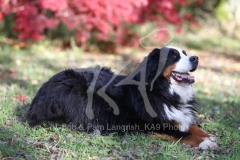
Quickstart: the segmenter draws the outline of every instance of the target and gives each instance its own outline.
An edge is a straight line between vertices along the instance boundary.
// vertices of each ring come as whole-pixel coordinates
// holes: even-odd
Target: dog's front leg
[[[218,147],[216,138],[215,138],[208,134],[204,131],[195,125],[191,125],[188,132],[192,134],[191,135],[184,138],[182,140],[183,143],[189,144],[193,146],[198,147],[201,149],[217,149]]]
[[[198,127],[194,125],[191,125],[188,132],[191,134],[187,136],[182,138],[180,142],[190,145],[194,147],[199,147],[199,148],[204,150],[209,149],[217,149],[218,147],[216,139],[213,137],[212,137],[204,131]],[[155,133],[155,136],[158,138],[169,140],[175,142],[177,142],[179,139],[173,136],[165,134],[161,134]]]

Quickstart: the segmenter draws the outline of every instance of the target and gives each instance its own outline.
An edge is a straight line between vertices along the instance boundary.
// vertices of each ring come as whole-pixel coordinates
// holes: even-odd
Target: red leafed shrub
[[[0,20],[6,15],[11,14],[15,14],[15,27],[12,29],[17,32],[19,39],[29,39],[40,40],[44,38],[44,31],[53,29],[55,27],[60,23],[65,24],[69,30],[75,31],[76,40],[85,46],[92,37],[97,41],[106,42],[110,42],[125,45],[137,45],[136,40],[138,36],[137,34],[131,31],[130,27],[134,24],[141,24],[147,21],[156,21],[162,24],[168,22],[178,26],[181,25],[184,20],[189,20],[194,21],[194,17],[189,14],[188,16],[181,16],[178,12],[177,7],[186,5],[186,0],[129,0],[125,1],[115,0],[0,0]]]
[[[26,100],[26,96],[25,96],[21,94],[20,94],[16,96],[16,100],[17,99],[22,102],[24,102]]]
[[[49,29],[53,28],[58,24],[58,20],[49,18],[45,15],[39,12],[38,7],[30,3],[31,4],[25,4],[21,7],[23,7],[23,9],[19,9],[16,14],[15,19],[16,25],[13,29],[18,32],[19,32],[19,38],[22,39],[35,39],[35,40],[39,39],[39,40],[44,38],[43,34],[41,33],[45,30],[43,29],[49,28]]]
[[[39,3],[42,8],[47,9],[54,11],[62,10],[67,8],[68,7],[67,0],[39,0]]]

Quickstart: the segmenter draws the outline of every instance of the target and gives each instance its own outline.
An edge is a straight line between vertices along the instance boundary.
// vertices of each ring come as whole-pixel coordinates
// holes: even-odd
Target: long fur
[[[138,88],[138,85],[121,85],[117,86],[115,85],[126,78],[126,76],[120,75],[116,75],[108,68],[100,68],[99,66],[91,68],[81,69],[69,69],[61,72],[55,75],[43,84],[34,98],[28,111],[26,116],[30,126],[40,125],[44,123],[63,123],[77,127],[79,131],[84,131],[91,132],[97,129],[103,134],[114,132],[116,132],[120,134],[128,132],[151,132],[164,133],[178,138],[188,136],[190,133],[176,129],[176,122],[170,119],[163,106],[167,106],[170,112],[173,108],[177,110],[181,110],[182,106],[189,106],[192,115],[195,116],[194,111],[194,107],[195,101],[193,96],[186,104],[182,102],[179,94],[170,91],[171,84],[163,74],[167,67],[173,65],[178,61],[167,61],[166,65],[153,84],[153,88],[151,91],[151,84],[157,73],[160,49],[154,49],[149,55],[147,60],[145,85],[147,96],[152,107],[157,114],[157,117],[152,117],[147,113],[143,98]],[[92,108],[95,118],[90,120],[86,115],[86,109],[88,101],[87,91],[94,79],[94,72],[99,73],[93,92],[93,99]],[[117,76],[107,87],[105,92],[117,105],[119,109],[119,115],[113,114],[113,109],[104,98],[97,94],[97,91],[107,84],[113,76]],[[133,80],[140,82],[141,72],[133,77]],[[122,128],[112,129],[117,127],[115,126],[136,126],[126,130]],[[167,59],[171,59],[171,53]]]

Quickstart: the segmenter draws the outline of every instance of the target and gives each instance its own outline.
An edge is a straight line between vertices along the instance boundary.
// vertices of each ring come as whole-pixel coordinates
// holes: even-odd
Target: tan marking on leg
[[[181,142],[195,147],[199,147],[199,144],[204,141],[204,138],[203,137],[199,137],[195,135],[190,135],[181,140]]]
[[[172,141],[175,142],[178,140],[178,139],[172,136],[166,134],[162,134],[154,133],[154,135],[152,135],[156,138],[159,138]]]
[[[189,133],[193,134],[191,135],[190,135],[182,139],[180,142],[183,143],[190,145],[194,147],[199,147],[199,144],[203,142],[205,138],[209,138],[211,136],[204,131],[195,125],[191,125],[189,129]],[[180,139],[178,139],[172,136],[166,134],[162,134],[154,133],[154,137],[157,138],[159,138],[172,141],[172,142],[176,142]],[[179,125],[178,123],[174,123],[174,125],[178,126]]]
[[[183,143],[190,145],[194,147],[198,147],[200,143],[204,141],[204,138],[203,137],[199,137],[195,135],[190,135],[182,139],[181,140],[180,142]],[[159,138],[171,141],[174,142],[176,142],[180,139],[178,139],[174,137],[169,135],[163,134],[154,133],[154,137],[157,138]]]
[[[201,137],[208,138],[211,136],[204,131],[195,125],[191,125],[189,129],[189,132],[193,134],[194,135]]]

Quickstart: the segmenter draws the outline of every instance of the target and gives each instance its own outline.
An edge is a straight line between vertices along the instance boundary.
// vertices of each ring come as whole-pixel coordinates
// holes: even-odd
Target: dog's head
[[[194,71],[197,69],[199,61],[197,56],[187,56],[186,52],[183,50],[179,48],[171,46],[166,46],[166,47],[159,49],[155,49],[151,52],[147,58],[147,79],[148,83],[154,81],[158,78],[160,77],[164,77],[166,79],[171,83],[186,84],[190,84],[194,83],[194,76],[192,76],[188,73]]]

